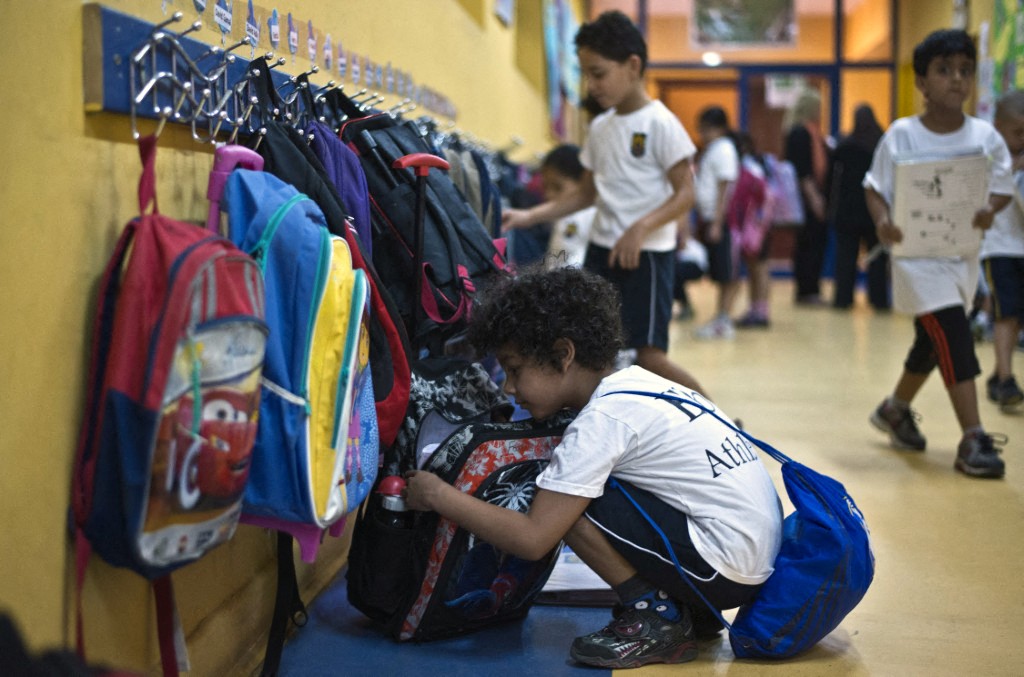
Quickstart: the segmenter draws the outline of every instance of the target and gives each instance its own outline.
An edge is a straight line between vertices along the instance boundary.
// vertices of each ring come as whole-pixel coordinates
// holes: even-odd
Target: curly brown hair
[[[538,364],[558,368],[563,354],[553,346],[558,339],[570,339],[575,347],[575,360],[583,368],[602,370],[612,366],[624,342],[620,316],[620,299],[617,290],[608,282],[596,274],[570,267],[544,270],[536,266],[521,272],[518,276],[500,280],[489,288],[479,307],[475,309],[466,338],[480,354],[491,354],[501,350],[513,350],[521,356]]]

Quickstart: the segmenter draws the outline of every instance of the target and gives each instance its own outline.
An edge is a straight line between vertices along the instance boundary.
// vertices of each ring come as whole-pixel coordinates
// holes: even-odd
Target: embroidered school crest
[[[646,148],[646,142],[647,134],[639,132],[634,132],[632,136],[631,145],[631,154],[635,157],[639,158],[644,156]]]

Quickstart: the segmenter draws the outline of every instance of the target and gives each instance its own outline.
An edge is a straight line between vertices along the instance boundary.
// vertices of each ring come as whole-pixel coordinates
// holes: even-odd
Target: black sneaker
[[[1015,410],[1018,405],[1024,402],[1024,394],[1012,375],[1003,381],[999,381],[997,376],[993,375],[986,381],[987,394],[990,401],[997,403],[1002,411],[1006,412]]]
[[[983,433],[964,437],[959,444],[955,465],[955,469],[971,477],[984,478],[1002,478],[1005,473],[1005,464],[998,454],[1002,451],[1002,446],[1008,441],[1005,435],[992,435]]]
[[[688,609],[682,608],[683,618],[678,624],[665,620],[656,610],[629,608],[601,630],[575,639],[570,650],[570,656],[579,663],[603,668],[618,669],[632,668],[654,663],[681,663],[694,660],[697,656],[697,645]]]
[[[748,329],[753,328],[762,329],[766,329],[770,327],[770,322],[769,318],[749,311],[748,313],[737,319],[734,323],[735,327],[739,329]]]
[[[884,400],[871,415],[870,422],[878,429],[889,434],[892,445],[898,448],[922,451],[926,448],[926,439],[919,431],[916,422],[921,416],[910,408],[902,411],[888,405]]]
[[[705,608],[700,612],[690,612],[695,636],[698,641],[705,641],[714,639],[719,637],[721,632],[725,627],[721,620],[709,609]],[[615,602],[612,608],[612,615],[614,620],[620,617],[628,608],[620,602]],[[743,428],[737,424],[741,429]]]

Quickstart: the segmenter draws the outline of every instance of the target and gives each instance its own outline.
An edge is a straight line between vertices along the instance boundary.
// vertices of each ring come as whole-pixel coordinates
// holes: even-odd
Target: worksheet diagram
[[[988,201],[988,161],[981,148],[952,152],[944,157],[931,152],[897,156],[894,177],[893,223],[902,230],[903,240],[892,247],[893,255],[903,257],[977,256],[983,232],[972,227],[974,213]]]

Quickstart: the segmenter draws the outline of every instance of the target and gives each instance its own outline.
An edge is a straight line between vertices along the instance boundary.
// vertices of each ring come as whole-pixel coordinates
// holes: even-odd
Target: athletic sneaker
[[[725,626],[715,613],[704,607],[700,612],[690,611],[695,636],[698,641],[706,641],[719,637],[721,632]],[[615,602],[612,608],[612,614],[613,618],[618,618],[629,608],[620,602]],[[737,421],[737,426],[742,428]]]
[[[735,335],[735,331],[731,320],[727,318],[715,318],[715,319],[700,327],[694,331],[694,336],[698,339],[706,340],[727,339],[733,339]]]
[[[764,329],[769,328],[770,324],[769,318],[749,311],[748,313],[740,317],[735,323],[736,328],[744,329],[749,328],[757,328]]]
[[[678,623],[670,623],[654,610],[630,608],[614,619],[602,630],[576,638],[571,646],[570,655],[575,661],[592,666],[614,669],[632,668],[653,663],[681,663],[694,660],[697,656],[697,645],[688,610],[682,609],[683,619]]]
[[[984,478],[1000,478],[1004,476],[1005,470],[1005,465],[1003,461],[998,455],[1002,450],[1001,445],[1005,445],[1007,441],[1006,436],[980,433],[963,437],[958,447],[955,469],[971,477]]]
[[[915,422],[921,418],[919,414],[911,409],[901,410],[888,405],[887,401],[883,401],[871,415],[870,422],[878,429],[888,434],[892,445],[898,448],[922,451],[926,448],[926,439],[919,430]]]
[[[1024,394],[1018,385],[1013,374],[1003,381],[999,381],[997,375],[992,375],[987,381],[987,393],[989,400],[999,404],[1001,411],[1012,411],[1022,402],[1024,402]]]

